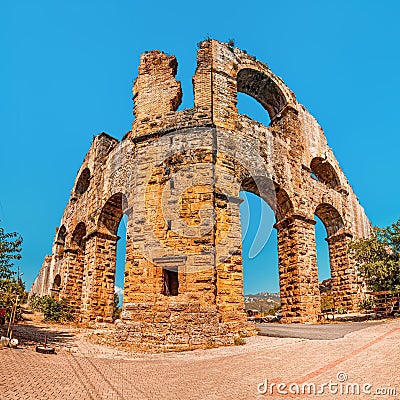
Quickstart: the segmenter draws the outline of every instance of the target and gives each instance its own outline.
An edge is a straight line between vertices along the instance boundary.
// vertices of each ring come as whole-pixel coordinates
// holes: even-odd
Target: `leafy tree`
[[[6,317],[7,321],[11,315],[11,311],[16,300],[16,295],[18,295],[18,301],[17,305],[15,318],[17,321],[22,319],[23,310],[21,305],[25,303],[27,299],[27,294],[25,291],[25,284],[19,279],[0,279],[0,307],[7,309]]]
[[[18,303],[16,311],[16,320],[22,319],[22,311],[21,304],[26,301],[25,284],[18,278],[16,279],[12,276],[16,274],[12,269],[14,265],[13,261],[21,259],[21,253],[22,237],[16,232],[6,233],[2,227],[0,227],[0,307],[8,309],[7,310],[6,318],[9,319],[11,311],[16,300],[16,295],[18,295]]]
[[[20,253],[22,249],[21,247],[23,240],[21,236],[16,232],[6,233],[2,227],[0,227],[0,280],[5,279],[9,279],[16,273],[12,271],[14,265],[13,261],[21,259],[21,255]]]
[[[386,228],[374,228],[374,233],[371,237],[354,242],[349,246],[353,251],[361,276],[365,279],[367,286],[374,291],[383,291],[388,290],[396,292],[400,290],[400,219]]]

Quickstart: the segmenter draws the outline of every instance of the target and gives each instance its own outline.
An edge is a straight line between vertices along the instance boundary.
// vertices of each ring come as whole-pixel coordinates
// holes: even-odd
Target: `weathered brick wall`
[[[337,306],[356,309],[359,287],[355,267],[346,249],[350,239],[369,236],[370,224],[327,142],[322,129],[282,81],[264,64],[242,51],[220,42],[209,40],[200,44],[194,77],[194,108],[177,112],[182,96],[180,84],[176,79],[177,63],[176,58],[155,50],[142,55],[137,78],[133,88],[135,121],[121,142],[103,133],[95,137],[80,169],[53,245],[52,256],[47,258],[31,292],[70,298],[77,307],[82,320],[111,321],[118,225],[123,214],[128,215],[123,314],[116,333],[117,339],[128,340],[145,349],[186,349],[217,344],[232,344],[236,334],[254,334],[254,327],[248,323],[244,310],[239,190],[251,191],[265,200],[275,212],[278,235],[278,255],[282,305],[285,322],[314,322],[320,310],[314,227],[316,215],[325,223],[330,254],[333,290]],[[269,128],[237,112],[237,92],[247,93],[261,103],[272,118]],[[60,288],[54,292],[54,283],[58,274],[61,278]]]
[[[40,271],[33,284],[30,290],[29,294],[30,296],[34,294],[41,296],[47,295],[50,287],[49,278],[50,265],[52,258],[51,256],[46,256],[42,265]]]
[[[177,110],[181,102],[182,96],[181,85],[175,78],[177,70],[177,59],[173,56],[169,56],[162,52],[156,50],[151,52],[145,53],[141,57],[138,75],[133,87],[134,107],[135,116],[139,120],[147,119],[152,116],[162,115],[168,112]],[[157,86],[157,91],[153,90]]]

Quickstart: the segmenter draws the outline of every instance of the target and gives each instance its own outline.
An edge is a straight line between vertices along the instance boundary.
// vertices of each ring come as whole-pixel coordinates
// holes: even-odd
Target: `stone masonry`
[[[275,213],[278,236],[279,269],[283,317],[286,322],[316,322],[320,307],[315,239],[315,216],[321,219],[326,228],[330,257],[332,289],[336,305],[349,309],[356,309],[361,287],[354,264],[347,250],[349,241],[370,235],[370,223],[332,152],[318,123],[296,99],[295,95],[267,66],[241,50],[214,40],[200,42],[197,58],[197,68],[193,77],[194,108],[177,111],[182,97],[181,85],[175,78],[178,60],[157,50],[142,54],[133,93],[135,119],[131,130],[119,141],[103,132],[95,137],[80,169],[54,241],[51,256],[47,256],[30,293],[68,299],[77,308],[81,321],[112,321],[116,261],[117,232],[123,214],[128,217],[123,312],[117,327],[118,337],[127,339],[145,349],[187,349],[218,344],[232,344],[236,335],[254,334],[254,328],[247,320],[244,308],[239,191],[244,190],[254,193],[266,201]],[[267,127],[237,112],[237,92],[252,96],[264,107],[272,121]]]

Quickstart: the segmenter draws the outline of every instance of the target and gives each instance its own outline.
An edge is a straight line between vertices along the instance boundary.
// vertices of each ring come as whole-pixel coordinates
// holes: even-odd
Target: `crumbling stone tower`
[[[135,119],[131,129],[120,142],[104,133],[95,137],[80,169],[54,241],[52,255],[47,256],[31,293],[55,295],[68,298],[77,308],[83,320],[111,321],[114,290],[117,232],[123,213],[128,217],[123,313],[118,328],[140,347],[191,348],[214,343],[231,344],[236,334],[254,332],[244,313],[239,190],[252,192],[264,199],[275,212],[278,235],[279,270],[283,315],[286,322],[315,322],[320,309],[314,226],[316,215],[324,222],[328,237],[333,291],[336,305],[352,309],[356,307],[359,289],[356,271],[347,250],[350,239],[369,236],[370,224],[336,160],[317,121],[297,102],[294,94],[268,67],[243,51],[213,40],[200,43],[196,73],[193,77],[194,108],[177,111],[182,95],[180,83],[176,79],[177,59],[155,50],[142,55],[137,78],[133,87]],[[239,113],[236,108],[238,91],[254,97],[269,114],[272,123],[267,127]]]

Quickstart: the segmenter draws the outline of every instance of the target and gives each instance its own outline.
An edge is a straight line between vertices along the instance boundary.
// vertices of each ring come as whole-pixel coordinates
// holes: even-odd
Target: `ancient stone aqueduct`
[[[180,83],[175,78],[177,67],[176,58],[156,50],[142,54],[137,78],[133,87],[135,119],[131,130],[119,141],[103,132],[95,137],[79,171],[53,244],[51,256],[47,256],[30,293],[68,298],[76,306],[83,321],[112,321],[116,261],[117,231],[123,213],[128,216],[123,313],[117,326],[122,336],[143,347],[192,348],[214,343],[229,345],[237,334],[253,333],[254,328],[247,320],[244,310],[241,246],[240,204],[239,191],[245,190],[260,196],[270,205],[276,215],[281,302],[285,322],[311,322],[316,320],[320,307],[314,224],[316,214],[326,226],[330,257],[332,288],[336,306],[355,309],[361,286],[347,248],[349,240],[369,235],[370,224],[317,122],[296,99],[295,95],[267,66],[241,50],[214,40],[200,42],[197,58],[197,68],[193,77],[194,108],[177,111],[182,95]],[[252,96],[266,109],[272,121],[267,127],[237,112],[237,92]]]

